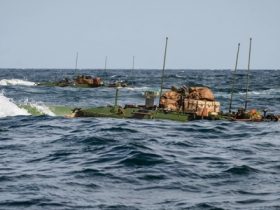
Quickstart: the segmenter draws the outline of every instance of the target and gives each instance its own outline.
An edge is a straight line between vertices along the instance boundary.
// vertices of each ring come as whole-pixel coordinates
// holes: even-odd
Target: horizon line
[[[103,68],[76,68],[78,69],[72,68],[33,68],[16,68],[12,67],[6,68],[0,67],[0,70],[96,70],[100,71],[113,70],[151,70],[162,70],[162,68],[133,68],[135,69],[127,68],[107,68],[106,70]],[[167,68],[164,70],[213,70],[233,70],[233,68]],[[250,69],[250,71],[269,70],[280,70],[279,68],[272,69],[270,68],[257,68],[253,69]],[[247,70],[249,69],[243,68],[239,68],[236,70]]]

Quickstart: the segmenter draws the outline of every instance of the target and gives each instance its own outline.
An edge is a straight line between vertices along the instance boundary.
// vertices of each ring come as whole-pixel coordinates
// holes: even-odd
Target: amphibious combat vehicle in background
[[[74,79],[63,78],[65,79],[55,82],[45,82],[39,83],[36,85],[43,86],[48,86],[53,87],[51,86],[66,87],[81,87],[92,88],[104,86],[104,83],[101,78],[97,77],[88,76],[84,75],[77,75],[79,76],[72,78]]]
[[[37,83],[38,86],[58,87],[68,87],[87,88],[108,87],[115,87],[118,85],[117,84],[122,86],[120,87],[126,87],[128,86],[126,81],[118,81],[107,83],[103,81],[100,77],[94,77],[86,75],[79,75],[73,78],[74,79],[64,78],[63,80],[57,81],[51,82],[53,81],[47,82],[45,82]]]

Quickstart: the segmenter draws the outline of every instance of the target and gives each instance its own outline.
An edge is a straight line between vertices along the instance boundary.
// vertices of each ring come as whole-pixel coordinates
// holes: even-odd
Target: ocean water
[[[39,87],[34,84],[38,82],[61,79],[66,76],[71,77],[75,74],[72,70],[0,69],[0,209],[211,209],[280,209],[280,122],[253,123],[218,121],[194,121],[185,123],[160,120],[108,119],[102,118],[84,118],[68,119],[56,116],[49,110],[48,106],[63,105],[81,107],[105,105],[114,103],[114,89],[106,88],[87,89],[50,87]],[[214,91],[216,99],[221,102],[223,111],[227,111],[231,80],[231,70],[167,70],[164,85],[165,89],[175,86],[208,86]],[[132,81],[133,87],[121,89],[119,102],[122,106],[127,103],[144,104],[143,94],[145,90],[159,90],[161,72],[157,70],[79,70],[79,73],[100,76],[107,81],[120,80]],[[273,113],[280,113],[280,71],[270,70],[251,71],[249,98],[249,108],[266,109]],[[233,105],[234,109],[244,106],[246,71],[239,70]],[[18,105],[31,104],[46,115],[34,117]]]

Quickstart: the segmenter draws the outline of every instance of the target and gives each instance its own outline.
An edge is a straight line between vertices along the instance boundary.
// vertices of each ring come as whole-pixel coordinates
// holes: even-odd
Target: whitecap
[[[34,82],[24,80],[18,79],[3,79],[1,80],[0,81],[0,85],[3,86],[15,85],[28,86],[33,86],[37,84]]]
[[[0,117],[14,116],[23,115],[30,115],[27,110],[24,109],[17,106],[12,100],[13,99],[8,98],[3,95],[3,93],[0,93]]]
[[[38,102],[34,101],[36,102],[32,101],[30,103],[28,99],[26,99],[24,103],[25,106],[35,109],[35,110],[44,115],[55,116],[57,116],[48,108],[50,107],[46,106],[43,102]]]

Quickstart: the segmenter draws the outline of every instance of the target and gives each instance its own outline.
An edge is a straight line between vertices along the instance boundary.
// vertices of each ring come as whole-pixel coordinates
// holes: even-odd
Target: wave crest
[[[26,109],[18,107],[12,100],[12,99],[5,97],[3,93],[0,93],[0,117],[16,116],[21,115],[30,115]]]
[[[15,85],[28,86],[34,86],[37,84],[34,82],[29,81],[18,79],[3,79],[1,80],[0,81],[0,85],[3,86]]]
[[[43,115],[56,116],[44,103],[40,102],[30,102],[27,100],[22,104],[18,105],[10,98],[6,97],[3,93],[0,93],[0,118],[11,116],[32,115]]]
[[[44,114],[42,115],[57,116],[48,108],[50,107],[46,106],[43,102],[29,102],[28,99],[26,100],[25,101],[23,105],[26,110],[28,110],[29,113],[33,114],[33,112],[37,115]]]

